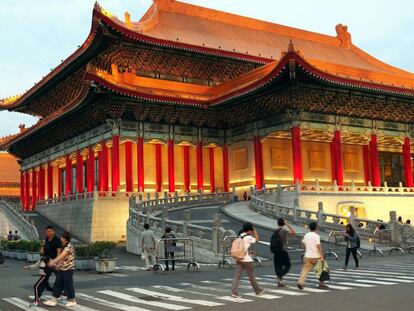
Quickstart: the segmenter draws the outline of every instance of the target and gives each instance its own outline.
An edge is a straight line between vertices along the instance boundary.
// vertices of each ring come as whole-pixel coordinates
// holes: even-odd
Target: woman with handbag
[[[351,224],[347,224],[346,227],[345,240],[347,244],[346,247],[346,253],[344,270],[346,270],[349,262],[351,252],[355,262],[355,269],[359,269],[359,261],[357,255],[357,251],[360,245],[360,241],[358,236],[355,230]]]

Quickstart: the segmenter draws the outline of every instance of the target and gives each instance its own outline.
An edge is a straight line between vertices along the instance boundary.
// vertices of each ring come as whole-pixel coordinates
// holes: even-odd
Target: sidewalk
[[[256,225],[256,226],[266,230],[273,231],[278,227],[277,220],[263,215],[258,214],[249,208],[249,202],[244,201],[225,205],[222,210],[225,214],[230,217],[242,223],[247,222],[251,222]],[[309,231],[302,226],[296,225],[289,223],[294,230],[298,233],[306,233]],[[324,232],[318,232],[321,237],[321,241],[328,242],[328,234]]]

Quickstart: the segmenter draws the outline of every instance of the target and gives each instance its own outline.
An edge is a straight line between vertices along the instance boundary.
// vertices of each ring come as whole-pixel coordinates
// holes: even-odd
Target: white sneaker
[[[45,300],[44,305],[48,306],[52,306],[53,307],[57,305],[57,301],[56,299],[52,299],[47,301],[46,302]]]
[[[68,301],[65,305],[65,307],[73,307],[77,305],[76,301],[75,300],[72,300]]]
[[[30,295],[27,297],[31,300],[35,300],[35,296],[34,295]]]

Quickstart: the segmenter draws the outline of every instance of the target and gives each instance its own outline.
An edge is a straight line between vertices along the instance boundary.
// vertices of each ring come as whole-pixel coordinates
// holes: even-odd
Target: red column
[[[379,167],[378,150],[378,146],[376,133],[371,135],[370,148],[370,160],[371,174],[371,178],[372,186],[376,187],[380,186],[380,176]]]
[[[340,131],[339,130],[335,130],[334,132],[334,136],[332,144],[333,149],[334,161],[335,178],[337,181],[337,185],[339,186],[343,186],[343,175],[344,175],[343,171],[342,156],[341,135]]]
[[[214,148],[209,148],[209,159],[210,165],[209,169],[210,173],[210,191],[211,193],[215,192],[215,172],[214,155]]]
[[[25,207],[25,211],[29,211],[30,209],[30,174],[28,170],[25,173],[25,201],[24,205]]]
[[[292,135],[292,148],[293,168],[293,172],[294,182],[295,184],[298,179],[301,184],[303,181],[303,172],[302,168],[301,149],[301,131],[299,126],[294,126],[291,131]]]
[[[253,140],[254,146],[255,166],[255,176],[256,182],[255,180],[257,190],[261,190],[263,187],[263,180],[264,182],[263,173],[263,164],[262,149],[262,145],[259,136],[254,136]]]
[[[89,193],[94,191],[95,181],[95,158],[94,151],[91,145],[89,146],[88,147],[88,151],[87,170],[87,192],[89,192]]]
[[[197,190],[201,190],[202,191],[204,187],[203,172],[203,144],[201,141],[197,143],[196,151],[197,157]]]
[[[20,201],[23,208],[24,211],[25,194],[25,177],[23,171],[20,171]]]
[[[120,140],[119,135],[114,135],[112,139],[112,155],[111,160],[112,176],[111,174],[112,180],[112,190],[113,192],[117,192],[119,187],[120,181],[120,175],[119,154],[119,150]]]
[[[411,145],[409,136],[404,138],[403,149],[403,163],[404,171],[405,183],[405,187],[413,187],[413,174],[412,170],[411,149]]]
[[[128,141],[126,142],[125,143],[125,176],[126,192],[133,192],[133,180],[132,161],[132,142]]]
[[[369,146],[367,145],[363,145],[363,155],[364,171],[364,175],[365,185],[368,185],[368,183],[370,180],[370,161]]]
[[[188,192],[191,190],[190,187],[190,162],[189,164],[190,155],[189,157],[190,147],[188,146],[183,146],[183,152],[184,170],[184,189],[187,193]]]
[[[43,166],[44,165],[41,165],[39,171],[38,182],[39,180],[39,187],[38,192],[39,196],[38,197],[39,201],[45,199],[45,170]]]
[[[229,176],[228,157],[228,149],[227,145],[224,145],[223,148],[222,152],[223,166],[223,184],[224,192],[229,192]]]
[[[174,169],[175,171],[174,158],[174,140],[170,139],[167,144],[168,152],[168,172],[169,188],[169,192],[174,192],[175,190],[175,174]]]
[[[99,152],[98,150],[98,191],[100,192],[104,191],[103,184],[104,175],[103,172],[103,154],[101,149]]]
[[[332,182],[334,182],[334,180],[337,180],[336,169],[336,158],[334,150],[334,138],[330,144],[331,162],[331,168]]]
[[[102,143],[102,191],[106,192],[109,190],[108,181],[108,151],[105,140]]]
[[[64,189],[62,189],[62,171],[60,167],[59,166],[57,167],[58,171],[58,196],[59,198],[63,195]]]
[[[37,173],[33,167],[32,172],[32,195],[31,210],[34,210],[36,206],[37,194]]]
[[[138,181],[138,191],[142,193],[145,189],[144,185],[144,151],[143,153],[144,145],[144,141],[143,137],[138,137],[137,142],[137,161]]]
[[[162,156],[161,152],[162,152],[161,148],[161,144],[155,144],[155,152],[156,176],[156,192],[161,192],[162,188]]]
[[[83,158],[81,154],[80,150],[77,150],[76,155],[76,189],[77,193],[83,193],[84,189],[83,182]]]
[[[47,165],[47,193],[48,199],[52,199],[53,197],[53,167],[50,162]]]
[[[66,197],[68,197],[72,192],[72,160],[70,159],[70,155],[66,155],[66,165],[65,172],[66,176],[65,181],[66,185],[65,190]]]

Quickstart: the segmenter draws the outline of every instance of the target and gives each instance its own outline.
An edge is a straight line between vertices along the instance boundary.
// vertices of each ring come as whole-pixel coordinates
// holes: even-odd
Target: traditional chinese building
[[[1,146],[5,144],[16,135],[10,135],[0,138],[0,199],[12,200],[16,200],[18,201],[21,196],[20,177],[20,168],[17,160],[14,156],[7,153],[6,150],[2,149]]]
[[[119,19],[96,4],[93,11],[91,31],[85,42],[71,55],[26,93],[0,101],[0,108],[25,113],[41,118],[37,124],[14,137],[7,144],[8,152],[21,159],[21,197],[25,210],[34,209],[38,201],[97,190],[101,192],[228,191],[234,186],[239,193],[254,185],[259,189],[266,185],[302,183],[350,184],[378,186],[386,181],[390,185],[413,186],[411,143],[414,127],[414,74],[405,71],[379,61],[354,45],[347,27],[340,24],[336,26],[336,36],[321,34],[227,13],[171,0],[154,0],[153,4],[138,22],[126,12],[123,20]]]

